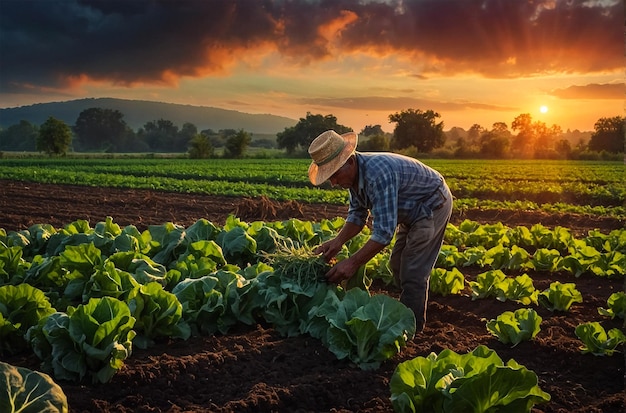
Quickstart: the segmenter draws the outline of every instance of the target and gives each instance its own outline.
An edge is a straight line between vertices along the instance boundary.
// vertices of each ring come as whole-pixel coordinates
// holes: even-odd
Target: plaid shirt
[[[432,202],[440,202],[441,198],[435,196],[438,190],[445,182],[441,174],[432,168],[413,158],[391,153],[365,153],[357,152],[356,157],[358,164],[358,190],[350,189],[350,200],[348,214],[346,220],[360,226],[364,226],[371,212],[373,226],[371,239],[387,246],[392,239],[398,224],[410,224],[420,219],[432,216],[432,208],[438,206]]]

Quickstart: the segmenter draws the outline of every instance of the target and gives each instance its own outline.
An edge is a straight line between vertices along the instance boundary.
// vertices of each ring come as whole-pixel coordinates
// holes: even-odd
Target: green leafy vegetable
[[[581,293],[576,288],[575,283],[561,283],[557,281],[551,283],[549,288],[540,293],[537,298],[539,304],[540,304],[550,311],[568,311],[573,303],[582,303],[583,299]]]
[[[272,267],[273,271],[260,274],[257,278],[258,292],[264,301],[263,318],[270,323],[283,335],[292,336],[303,333],[310,322],[310,311],[323,302],[328,294],[337,294],[338,287],[330,285],[326,282],[325,275],[330,267],[319,255],[312,252],[312,247],[303,246],[298,248],[282,248],[271,254],[264,254],[265,258]]]
[[[626,337],[622,331],[617,328],[610,329],[608,332],[602,326],[599,322],[591,322],[578,325],[575,330],[576,336],[585,344],[580,348],[583,353],[590,353],[597,356],[601,356],[606,355],[611,356],[615,352],[617,347],[625,342],[626,342]]]
[[[175,286],[172,292],[182,305],[183,318],[189,324],[194,335],[203,334],[214,334],[218,331],[224,335],[238,320],[249,320],[251,316],[249,312],[255,310],[241,303],[240,288],[250,282],[241,275],[231,271],[221,270],[196,279],[185,279]],[[246,307],[246,312],[239,311]]]
[[[139,348],[146,348],[154,344],[154,339],[158,337],[175,337],[185,340],[189,338],[191,334],[190,328],[187,323],[183,320],[182,305],[174,294],[163,290],[162,285],[156,282],[150,282],[134,290],[129,300],[128,304],[132,314],[136,321],[135,328],[137,335],[133,341]]]
[[[55,312],[48,299],[42,291],[28,284],[21,284],[17,286],[10,285],[0,286],[0,354],[7,352],[10,354],[15,354],[27,349],[27,343],[24,338],[29,328],[38,324],[40,320]]]
[[[496,290],[496,298],[501,301],[512,300],[525,305],[533,303],[537,304],[537,297],[539,293],[534,287],[532,279],[526,274],[521,275],[514,278],[508,277],[501,281],[495,286]]]
[[[612,293],[607,300],[607,309],[600,307],[598,309],[598,313],[602,315],[611,317],[612,319],[616,317],[623,319],[626,319],[626,293],[622,291],[618,292]]]
[[[355,288],[347,291],[343,298],[332,294],[328,294],[323,304],[311,310],[311,314],[315,317],[325,319],[326,325],[318,320],[310,325],[308,330],[314,337],[318,337],[340,359],[348,358],[362,369],[374,369],[378,367],[381,361],[388,359],[398,353],[415,334],[415,317],[412,311],[403,304],[393,298],[386,295],[380,295],[370,296],[367,291]]]
[[[513,347],[523,341],[532,339],[537,335],[540,330],[540,324],[542,319],[535,310],[522,308],[515,311],[516,312],[507,311],[501,314],[495,319],[489,320],[486,325],[489,332],[498,338],[503,344],[512,344]]]
[[[539,388],[536,374],[511,359],[506,365],[493,350],[481,345],[468,354],[458,354],[448,349],[442,351],[439,355],[432,353],[426,357],[420,357],[398,364],[390,380],[391,400],[395,412],[428,412],[441,413],[464,412],[484,413],[489,412],[525,413],[530,411],[535,404],[544,403],[550,400],[550,395]]]
[[[499,269],[497,270],[490,270],[486,272],[478,274],[475,281],[470,281],[470,285],[472,292],[472,300],[496,296],[498,291],[497,288],[502,281],[506,279],[506,275]]]
[[[4,362],[0,362],[0,411],[4,413],[67,413],[69,410],[66,396],[60,386],[53,381],[51,377],[47,374],[20,367],[13,366]]]
[[[76,307],[68,307],[67,313],[56,312],[41,321],[39,325],[29,329],[26,336],[37,356],[43,360],[42,369],[46,372],[53,372],[55,378],[78,382],[88,377],[93,382],[107,383],[123,365],[124,360],[129,357],[132,351],[132,341],[136,333],[132,329],[135,323],[128,306],[123,302],[111,297],[91,298],[87,304]]]
[[[451,270],[447,270],[440,268],[434,268],[431,273],[430,286],[430,291],[437,294],[441,294],[442,296],[446,296],[450,294],[457,294],[464,289],[465,283],[464,275],[455,267]]]

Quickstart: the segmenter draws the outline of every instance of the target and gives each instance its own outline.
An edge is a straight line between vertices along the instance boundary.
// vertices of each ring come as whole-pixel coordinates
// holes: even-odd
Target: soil
[[[529,272],[537,289],[546,289],[552,281],[574,282],[585,300],[564,313],[552,313],[540,307],[535,307],[543,319],[540,332],[534,340],[521,343],[513,348],[501,343],[486,330],[484,321],[522,306],[515,303],[488,299],[472,301],[467,288],[462,295],[448,296],[430,295],[427,326],[398,354],[375,371],[364,371],[344,360],[339,360],[317,340],[308,336],[283,337],[268,325],[240,326],[225,335],[161,341],[147,350],[133,349],[133,354],[109,383],[98,385],[59,382],[67,396],[71,412],[367,412],[391,412],[389,381],[398,363],[448,348],[463,354],[482,344],[494,349],[504,361],[514,359],[537,374],[540,387],[551,395],[550,403],[535,406],[532,412],[624,413],[626,409],[624,352],[602,357],[582,353],[573,329],[582,322],[600,321],[605,328],[623,328],[623,321],[598,316],[597,307],[605,307],[610,294],[623,289],[624,280],[585,276],[574,278],[570,275]],[[123,189],[41,184],[0,180],[0,227],[8,231],[23,230],[34,224],[45,223],[60,227],[79,219],[89,220],[92,225],[110,216],[121,226],[133,224],[142,230],[149,226],[172,222],[187,227],[203,217],[221,226],[230,213],[246,221],[298,218],[313,221],[345,215],[346,206],[275,202],[265,198],[254,199]],[[565,226],[581,236],[595,228],[605,233],[626,226],[621,219],[569,214],[549,214],[533,211],[466,210],[453,212],[452,224],[468,219],[484,223],[502,222],[509,226],[542,224],[549,227]],[[31,353],[10,357],[8,363],[39,370],[39,360]],[[385,293],[397,298],[397,291],[375,282],[372,294]],[[474,278],[480,269],[463,269],[467,279]]]

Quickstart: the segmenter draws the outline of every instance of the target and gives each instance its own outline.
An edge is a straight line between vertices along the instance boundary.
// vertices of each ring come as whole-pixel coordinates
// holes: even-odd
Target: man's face
[[[349,158],[347,162],[332,175],[328,180],[333,187],[338,186],[346,189],[350,188],[353,184],[354,180],[353,165],[353,158]]]

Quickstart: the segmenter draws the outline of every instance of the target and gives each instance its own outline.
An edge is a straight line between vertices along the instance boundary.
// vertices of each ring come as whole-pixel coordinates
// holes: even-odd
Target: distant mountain
[[[297,124],[298,120],[269,114],[250,114],[236,111],[210,107],[186,105],[148,101],[107,98],[89,98],[62,102],[44,103],[14,108],[0,109],[0,127],[5,128],[18,123],[22,120],[26,120],[38,126],[44,123],[50,116],[63,121],[69,125],[74,125],[79,115],[84,109],[97,108],[117,110],[123,114],[125,122],[135,131],[144,126],[147,122],[162,119],[171,121],[179,127],[188,122],[194,124],[199,130],[210,129],[217,131],[223,129],[241,129],[254,134],[275,134]]]

